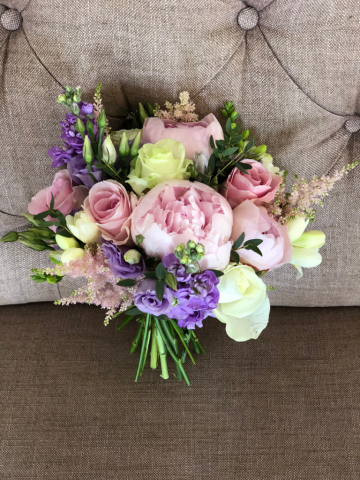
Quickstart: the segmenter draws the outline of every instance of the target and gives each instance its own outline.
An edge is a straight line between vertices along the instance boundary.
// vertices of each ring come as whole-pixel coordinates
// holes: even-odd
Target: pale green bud
[[[61,262],[64,263],[68,263],[75,260],[79,258],[83,258],[85,253],[83,249],[79,248],[70,248],[63,252],[63,253],[61,257]]]
[[[196,245],[196,251],[201,254],[204,254],[205,252],[205,247],[201,244],[200,243]]]
[[[126,158],[128,155],[130,151],[130,148],[126,134],[123,132],[119,148],[119,153],[121,157]]]
[[[58,234],[55,236],[55,240],[58,246],[64,251],[69,249],[70,248],[75,248],[79,247],[79,245],[75,238],[71,237],[65,237]]]
[[[77,118],[77,120],[74,127],[77,132],[82,133],[85,131],[85,127],[84,124],[80,118]]]
[[[292,243],[293,247],[310,248],[321,248],[325,243],[325,239],[326,237],[324,233],[320,231],[309,231],[304,233],[298,238],[294,241]]]
[[[101,112],[97,119],[97,125],[100,127],[98,128],[104,129],[106,125],[106,117],[105,110],[104,107],[101,111]]]
[[[102,159],[106,164],[111,165],[115,163],[117,155],[116,150],[109,135],[108,135],[102,145]]]
[[[61,104],[66,102],[66,96],[64,94],[60,94],[58,97],[57,102]]]
[[[124,260],[131,265],[138,264],[142,258],[141,253],[134,249],[130,249],[132,250],[128,250],[124,255]]]
[[[180,263],[187,265],[190,263],[190,258],[186,255],[185,255],[180,259]]]
[[[193,241],[189,240],[187,244],[187,248],[192,249],[194,249],[196,247],[196,243]]]
[[[133,158],[137,156],[140,147],[141,139],[141,131],[139,131],[132,143],[130,150],[130,154],[131,158]]]
[[[83,151],[83,155],[84,159],[87,164],[91,163],[94,157],[94,155],[89,138],[87,135],[85,135],[84,140]]]
[[[140,118],[142,122],[143,124],[145,120],[149,116],[147,112],[141,103],[139,103],[139,112]]]

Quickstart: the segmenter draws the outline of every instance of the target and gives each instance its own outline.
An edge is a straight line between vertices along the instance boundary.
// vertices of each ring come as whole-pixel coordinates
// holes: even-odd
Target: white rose
[[[85,243],[98,243],[101,233],[94,219],[83,211],[75,213],[75,216],[67,215],[66,218],[67,226],[73,235],[80,240]]]
[[[230,263],[224,271],[224,275],[220,277],[220,281],[218,287],[220,294],[219,302],[217,307],[213,312],[216,317],[222,322],[226,324],[226,333],[233,339],[237,341],[244,341],[257,338],[268,323],[270,304],[266,294],[266,286],[251,267],[246,265],[237,265]]]

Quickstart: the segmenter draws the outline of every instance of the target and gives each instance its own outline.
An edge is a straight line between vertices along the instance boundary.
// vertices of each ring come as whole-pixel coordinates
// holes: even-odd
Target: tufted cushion
[[[159,0],[152,2],[101,0],[85,4],[79,0],[68,3],[61,0],[7,1],[7,7],[21,13],[23,24],[16,32],[0,27],[1,82],[0,87],[0,236],[10,228],[22,228],[25,223],[19,214],[24,211],[31,196],[51,183],[54,172],[49,167],[48,148],[59,144],[59,123],[65,112],[56,102],[57,95],[66,84],[83,86],[84,99],[89,101],[97,81],[103,81],[103,97],[114,128],[121,127],[125,108],[136,105],[140,100],[175,100],[179,91],[188,88],[200,113],[217,112],[223,99],[232,99],[237,106],[244,124],[254,135],[257,143],[266,143],[279,166],[307,177],[333,171],[360,157],[359,108],[359,35],[360,5],[358,0],[344,0],[340,3],[333,0],[252,0],[245,3],[234,0]],[[315,227],[326,232],[328,242],[322,250],[324,260],[319,268],[305,271],[305,278],[297,282],[291,265],[267,277],[268,283],[276,287],[271,299],[274,305],[350,305],[359,303],[360,296],[356,277],[360,269],[360,254],[356,246],[359,236],[359,219],[360,169],[336,186],[323,209],[319,210]],[[28,278],[28,268],[47,264],[46,254],[40,255],[16,245],[5,245],[1,247],[0,302],[5,303],[51,300],[69,292],[71,281],[53,286],[32,284]]]

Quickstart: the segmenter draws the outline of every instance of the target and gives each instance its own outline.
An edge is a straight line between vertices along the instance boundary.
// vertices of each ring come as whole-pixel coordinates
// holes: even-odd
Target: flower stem
[[[155,321],[160,334],[170,354],[176,363],[178,363],[181,373],[187,385],[191,385],[188,377],[181,362],[181,359],[176,357],[176,356],[162,328],[160,324],[160,322],[155,316]]]
[[[161,335],[157,327],[156,327],[155,334],[157,342],[159,354],[161,369],[161,373],[162,371],[161,377],[165,380],[169,378],[167,363],[166,356],[166,349]],[[156,326],[156,322],[154,318],[155,326]]]
[[[205,353],[205,350],[199,341],[194,331],[195,330],[191,330],[191,333],[195,343],[194,342],[194,346],[197,345],[199,349],[202,353]]]
[[[151,343],[150,362],[150,368],[155,369],[157,368],[158,360],[158,344],[156,336],[157,332],[155,331],[157,330],[155,322],[153,318],[152,323],[152,339]]]
[[[160,320],[161,325],[163,330],[171,345],[177,358],[179,358],[179,350],[178,341],[177,339],[173,334],[171,330],[171,326],[168,321]],[[175,360],[176,379],[178,380],[182,380],[182,375],[181,371],[179,367],[179,363]]]
[[[183,344],[186,352],[188,353],[191,360],[194,365],[195,365],[195,363],[194,359],[191,354],[188,348],[188,343],[190,342],[186,342],[184,338],[182,329],[180,328],[174,320],[170,319],[170,323],[173,327],[174,331],[175,330]],[[186,353],[185,356],[186,358]]]
[[[140,357],[137,371],[135,379],[135,382],[137,382],[143,365],[145,350],[147,353],[147,346],[148,348],[150,338],[148,336],[149,327],[150,323],[151,316],[148,312],[146,315],[146,319],[144,329],[143,341],[142,342]]]
[[[141,338],[144,326],[142,321],[136,336],[132,343],[130,350],[130,353],[134,353],[138,345]]]

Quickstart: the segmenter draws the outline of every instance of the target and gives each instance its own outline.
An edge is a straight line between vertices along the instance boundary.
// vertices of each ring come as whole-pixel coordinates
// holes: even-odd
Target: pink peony
[[[33,215],[35,215],[48,210],[51,202],[51,193],[55,200],[54,205],[54,209],[59,210],[64,215],[69,214],[72,210],[72,209],[81,205],[88,194],[88,189],[85,187],[73,187],[71,178],[69,172],[66,170],[61,170],[55,174],[52,186],[46,188],[37,193],[30,202],[28,206],[28,211]]]
[[[125,188],[119,183],[113,180],[107,180],[95,184],[90,190],[89,195],[86,199],[84,206],[85,212],[93,217],[102,233],[102,237],[106,240],[110,240],[119,245],[132,245],[132,241],[130,233],[131,221],[131,217],[133,210],[137,203],[137,198],[134,193],[128,194]]]
[[[265,202],[269,203],[274,197],[283,178],[279,175],[271,174],[268,169],[259,162],[252,160],[244,160],[243,163],[247,163],[253,167],[247,170],[248,174],[243,173],[235,167],[230,174],[228,178],[223,184],[226,188],[220,188],[221,193],[228,201],[233,209],[246,200],[249,200],[259,205]]]
[[[264,241],[258,247],[262,253],[262,256],[252,251],[243,249],[237,250],[242,263],[250,265],[260,270],[274,269],[290,261],[293,249],[288,234],[287,228],[269,216],[265,208],[257,206],[249,200],[246,200],[233,210],[234,221],[231,239],[235,242],[244,231],[246,240],[255,239],[260,239]]]
[[[214,140],[218,140],[223,139],[223,133],[221,125],[213,114],[209,114],[199,122],[183,123],[172,120],[164,119],[160,119],[156,117],[150,117],[146,119],[143,127],[142,138],[143,143],[149,143],[154,144],[163,139],[172,139],[182,143],[185,147],[185,158],[193,160],[196,153],[202,153],[208,160],[212,152],[210,145],[210,136],[213,136]]]
[[[134,211],[132,225],[132,236],[135,242],[137,235],[142,235],[144,239],[141,245],[149,256],[161,258],[168,254],[173,253],[176,246],[182,243],[187,244],[188,240],[192,240],[205,246],[205,257],[199,262],[202,271],[209,268],[224,269],[229,262],[231,247],[230,237],[233,221],[231,207],[225,199],[210,187],[198,182],[193,183],[185,180],[168,180],[156,186],[144,196]]]

